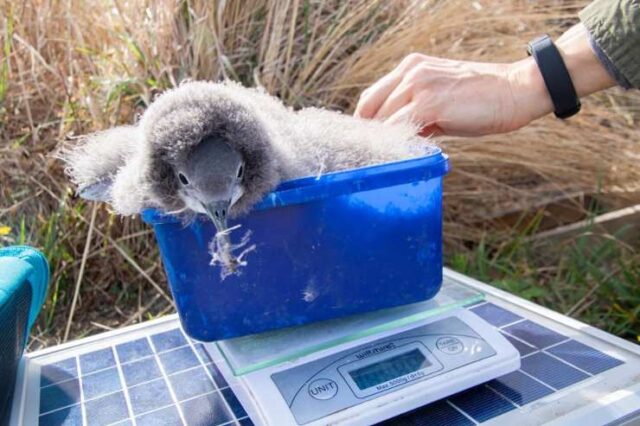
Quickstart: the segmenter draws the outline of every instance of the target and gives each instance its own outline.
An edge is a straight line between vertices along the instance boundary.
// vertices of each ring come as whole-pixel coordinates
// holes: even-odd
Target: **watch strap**
[[[557,48],[548,35],[544,35],[531,41],[528,45],[528,54],[532,56],[536,62],[541,73],[548,92],[554,106],[554,112],[557,118],[565,119],[579,112],[581,107],[580,101],[577,95],[570,75],[562,57]]]

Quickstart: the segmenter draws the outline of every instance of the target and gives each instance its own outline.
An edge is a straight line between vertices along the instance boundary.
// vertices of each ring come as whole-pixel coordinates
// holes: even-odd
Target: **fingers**
[[[413,96],[413,92],[407,88],[406,84],[401,83],[396,88],[386,99],[375,114],[373,119],[383,120],[391,116],[396,112],[411,102]]]
[[[367,118],[373,118],[388,97],[402,80],[402,76],[395,72],[392,72],[379,80],[366,90],[362,94],[359,100],[354,114],[356,117]]]
[[[406,73],[422,61],[428,57],[420,54],[414,53],[406,56],[394,70],[379,80],[366,90],[362,94],[358,102],[354,115],[363,118],[373,118],[378,112],[381,107],[402,81]]]
[[[444,134],[444,132],[434,120],[425,122],[418,117],[417,105],[415,103],[411,102],[401,108],[385,120],[385,124],[408,124],[413,125],[416,129],[416,133],[425,137],[434,136]]]
[[[388,118],[385,121],[385,123],[392,124],[404,124],[409,123],[417,127],[417,121],[415,118],[415,107],[416,107],[414,103],[410,103],[405,105],[394,113]]]

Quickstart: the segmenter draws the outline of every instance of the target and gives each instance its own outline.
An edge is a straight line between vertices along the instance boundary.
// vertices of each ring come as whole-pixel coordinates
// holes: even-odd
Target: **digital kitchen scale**
[[[208,425],[215,426],[361,424],[455,425],[498,424],[623,425],[640,419],[640,346],[446,269],[442,292],[422,307],[411,305],[397,311],[387,310],[368,317],[355,317],[211,344],[194,341],[182,332],[176,314],[26,354],[20,363],[9,424],[50,426],[73,425]]]
[[[520,365],[519,353],[507,339],[478,316],[462,308],[456,309],[406,325],[333,347],[287,362],[264,368],[239,376],[234,392],[253,419],[260,419],[264,425],[367,425],[390,418],[518,369]],[[225,376],[234,374],[231,361],[221,368]],[[228,361],[235,355],[228,345],[224,356]],[[303,333],[295,333],[296,339],[307,340]],[[292,347],[301,343],[291,341]]]

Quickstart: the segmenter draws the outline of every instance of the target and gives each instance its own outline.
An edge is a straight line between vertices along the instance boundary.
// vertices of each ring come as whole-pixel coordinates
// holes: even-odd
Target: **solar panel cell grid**
[[[170,406],[159,410],[136,417],[136,424],[139,426],[155,426],[164,424],[168,425],[181,424],[182,422],[178,411],[175,406]]]
[[[553,331],[543,326],[529,320],[525,320],[514,324],[503,329],[504,331],[513,336],[538,349],[543,349],[568,339],[567,337]]]
[[[530,354],[536,351],[535,348],[509,335],[504,333],[501,334],[517,349],[521,356],[525,356]]]
[[[247,416],[247,414],[245,410],[233,392],[230,388],[226,388],[221,390],[222,393],[230,408],[234,414],[237,418],[241,418]]]
[[[597,350],[574,340],[571,340],[549,349],[548,352],[565,361],[591,374],[597,374],[622,364],[623,362],[615,358],[613,358]]]
[[[488,386],[512,402],[520,406],[526,405],[552,393],[553,389],[548,386],[543,384],[520,371],[516,371],[489,382]]]
[[[588,375],[567,364],[552,357],[542,352],[537,352],[521,360],[521,370],[555,389],[561,389],[585,379],[589,377]]]
[[[132,408],[134,414],[137,415],[152,411],[166,406],[172,404],[172,397],[166,383],[164,378],[160,378],[155,380],[132,387],[128,389],[129,396]]]
[[[80,364],[81,374],[86,374],[110,367],[115,366],[115,357],[114,359],[112,348],[107,348],[81,355],[79,358]]]
[[[445,400],[441,400],[425,406],[407,415],[400,416],[389,421],[387,423],[396,426],[473,426],[475,423],[463,414],[459,409],[455,408]]]
[[[158,355],[163,368],[166,374],[171,374],[197,366],[200,363],[192,349],[188,346],[187,346],[171,350]]]
[[[162,374],[160,371],[158,364],[154,357],[148,357],[122,365],[122,370],[127,386],[132,386],[159,378]]]
[[[94,425],[108,425],[129,418],[124,394],[122,391],[85,402],[84,406],[86,413],[86,419],[90,419],[90,424]]]
[[[254,424],[251,420],[251,419],[247,417],[242,419],[239,422],[240,426],[254,426]]]
[[[52,385],[41,388],[40,409],[40,413],[44,413],[78,403],[80,400],[80,388],[78,379],[72,379]]]
[[[229,386],[219,369],[217,367],[215,363],[211,363],[206,366],[207,370],[208,370],[217,386],[221,389],[226,388]]]
[[[217,391],[185,401],[181,403],[186,422],[190,425],[206,424],[209,425],[220,425],[228,422],[232,420],[233,416],[221,396]]]
[[[594,375],[623,364],[623,362],[534,322],[523,318],[491,303],[470,306],[472,311],[500,330],[521,354],[521,369],[451,397],[444,401],[426,406],[384,423],[389,426],[400,424],[415,425],[432,424],[459,424],[465,420],[449,419],[445,422],[439,422],[437,413],[453,413],[443,403],[448,402],[455,406],[459,411],[478,422],[484,422],[516,408],[525,406],[553,393],[558,390],[582,381]],[[431,408],[439,404],[437,410]]]
[[[123,425],[131,424],[142,425],[171,424],[195,424],[224,425],[234,421],[243,426],[254,425],[202,344],[188,340],[178,328],[41,366],[40,424],[45,426],[98,424]],[[485,421],[529,404],[564,388],[624,363],[606,354],[490,303],[483,303],[470,309],[498,328],[519,351],[522,357],[521,369],[443,400],[430,404],[386,422],[390,425],[467,425]]]
[[[54,363],[43,366],[41,372],[41,386],[52,384],[71,379],[77,377],[77,363],[75,358],[69,358]]]
[[[121,386],[118,369],[115,367],[111,367],[82,377],[82,390],[85,399],[91,399],[120,390]]]
[[[211,363],[214,361],[213,360],[210,355],[207,351],[202,343],[194,343],[194,349],[195,349],[198,356],[204,363]]]
[[[252,424],[243,408],[202,345],[188,340],[178,328],[165,332],[98,350],[42,366],[41,372],[40,411],[40,425],[120,425],[133,424],[133,418],[136,425],[179,424],[204,424],[213,425],[226,424],[235,420],[244,425]]]
[[[148,341],[146,338],[141,338],[132,341],[117,345],[116,349],[120,362],[124,363],[132,361],[152,355],[153,353]]]
[[[469,415],[478,422],[482,422],[517,408],[512,403],[499,395],[494,391],[486,386],[481,385],[455,395],[448,399],[453,405]]]
[[[474,307],[470,310],[482,318],[490,324],[496,327],[501,327],[515,322],[522,319],[522,317],[502,308],[490,303],[485,303]]]
[[[156,334],[151,336],[151,340],[154,346],[157,353],[160,353],[183,346],[187,345],[188,343],[185,337],[179,329],[175,329]]]
[[[203,367],[197,367],[197,368],[178,373],[170,376],[170,380],[171,386],[178,401],[182,401],[196,396],[211,392],[215,390],[215,386],[207,375]]]
[[[40,416],[39,421],[40,426],[74,426],[82,424],[82,414],[80,405],[75,405],[70,407],[69,407],[51,412],[51,413]]]

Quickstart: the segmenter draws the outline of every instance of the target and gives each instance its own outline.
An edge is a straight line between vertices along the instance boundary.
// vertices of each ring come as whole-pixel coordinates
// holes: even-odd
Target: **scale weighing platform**
[[[640,347],[446,269],[444,287],[435,299],[420,304],[210,344],[196,342],[183,335],[175,315],[25,355],[17,379],[10,425],[91,425],[95,424],[142,425],[351,425],[380,423],[387,425],[558,424],[633,424],[640,421]]]

